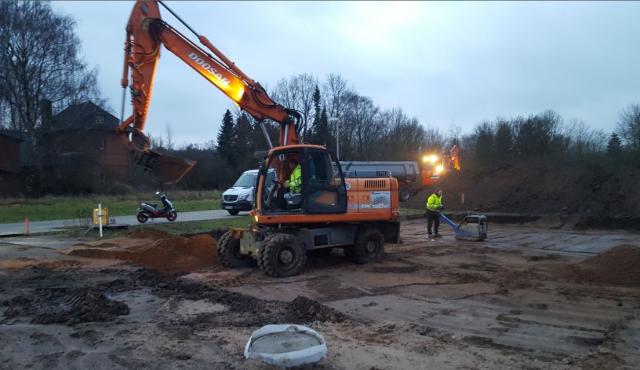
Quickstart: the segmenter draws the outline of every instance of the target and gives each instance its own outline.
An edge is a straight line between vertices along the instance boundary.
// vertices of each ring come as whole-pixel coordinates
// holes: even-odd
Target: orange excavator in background
[[[307,252],[319,249],[343,248],[347,256],[358,264],[381,259],[384,253],[384,242],[398,243],[399,237],[398,182],[392,177],[356,178],[345,179],[339,162],[322,146],[300,143],[298,128],[301,115],[274,102],[261,85],[246,75],[205,37],[198,34],[159,0],[138,0],[135,4],[126,28],[125,61],[122,85],[126,87],[131,76],[132,115],[123,121],[117,130],[128,137],[143,163],[156,172],[169,170],[175,178],[183,177],[193,164],[177,162],[175,158],[168,159],[149,149],[149,141],[143,132],[150,101],[156,65],[162,45],[220,90],[259,122],[270,148],[261,163],[253,196],[254,208],[251,212],[252,224],[250,228],[229,229],[218,241],[218,258],[225,267],[240,267],[255,264],[269,276],[288,276],[300,273],[305,265]],[[197,36],[199,41],[208,51],[197,45],[160,18],[160,4]],[[263,124],[268,118],[280,125],[279,145],[274,148]],[[274,173],[276,178],[268,181],[267,173]]]
[[[421,172],[422,186],[427,187],[436,184],[442,177],[452,172],[459,172],[461,168],[460,165],[460,151],[457,145],[453,145],[448,153],[443,149],[441,154],[432,153],[423,155],[421,161]]]

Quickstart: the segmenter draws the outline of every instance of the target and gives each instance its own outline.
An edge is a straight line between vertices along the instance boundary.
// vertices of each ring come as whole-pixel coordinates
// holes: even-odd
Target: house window
[[[103,124],[104,122],[104,117],[101,115],[97,115],[95,120],[96,124]]]
[[[99,175],[99,179],[100,181],[104,181],[106,178],[106,176],[104,172],[100,172]]]
[[[105,149],[105,138],[103,137],[99,139],[99,143],[98,148],[100,151],[104,151]]]

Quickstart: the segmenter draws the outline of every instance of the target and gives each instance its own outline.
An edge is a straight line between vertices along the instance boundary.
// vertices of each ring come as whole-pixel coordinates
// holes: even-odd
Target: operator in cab
[[[289,190],[284,195],[285,200],[287,209],[299,209],[302,203],[302,171],[300,163],[295,159],[290,159],[288,162],[289,170],[291,171],[290,175],[290,179],[285,182],[285,188]]]
[[[288,163],[291,171],[290,179],[285,183],[285,187],[287,187],[291,193],[300,193],[302,189],[302,172],[301,165],[295,159],[291,159]]]
[[[439,212],[444,208],[442,202],[442,197],[443,193],[442,189],[438,189],[428,197],[426,202],[427,218],[427,225],[428,237],[438,237],[440,236],[439,232],[440,218]],[[435,233],[436,234],[432,234],[432,226]]]

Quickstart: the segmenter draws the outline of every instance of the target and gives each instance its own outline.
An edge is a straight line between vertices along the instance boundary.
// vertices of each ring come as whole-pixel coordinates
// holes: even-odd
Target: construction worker
[[[290,180],[284,186],[288,187],[291,193],[300,193],[302,189],[302,174],[301,165],[297,161],[293,159],[289,161],[289,167],[292,171],[291,170]]]
[[[426,202],[427,216],[427,221],[428,237],[432,237],[432,225],[434,228],[436,238],[439,235],[439,230],[440,218],[439,213],[443,208],[442,201],[442,197],[443,193],[442,189],[437,189],[437,191],[433,193],[428,197]]]

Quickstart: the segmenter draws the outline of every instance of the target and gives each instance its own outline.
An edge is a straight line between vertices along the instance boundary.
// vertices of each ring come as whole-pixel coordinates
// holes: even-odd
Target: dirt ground
[[[243,348],[252,331],[267,323],[303,323],[320,332],[327,341],[329,353],[314,369],[635,369],[640,359],[640,234],[621,231],[590,231],[552,230],[536,225],[492,225],[487,242],[456,241],[449,232],[439,239],[426,239],[423,219],[402,224],[403,244],[388,245],[383,262],[365,265],[350,264],[338,250],[330,256],[311,258],[303,275],[282,279],[264,277],[257,269],[221,269],[214,258],[207,264],[183,258],[176,269],[169,261],[177,247],[188,256],[209,256],[205,243],[215,247],[215,239],[196,235],[199,246],[191,251],[181,238],[166,246],[148,235],[137,235],[127,255],[119,243],[87,243],[81,240],[0,238],[0,368],[65,369],[161,368],[266,369],[270,367],[243,358]],[[156,259],[140,258],[140,252],[155,244]],[[91,248],[108,252],[90,253]]]

